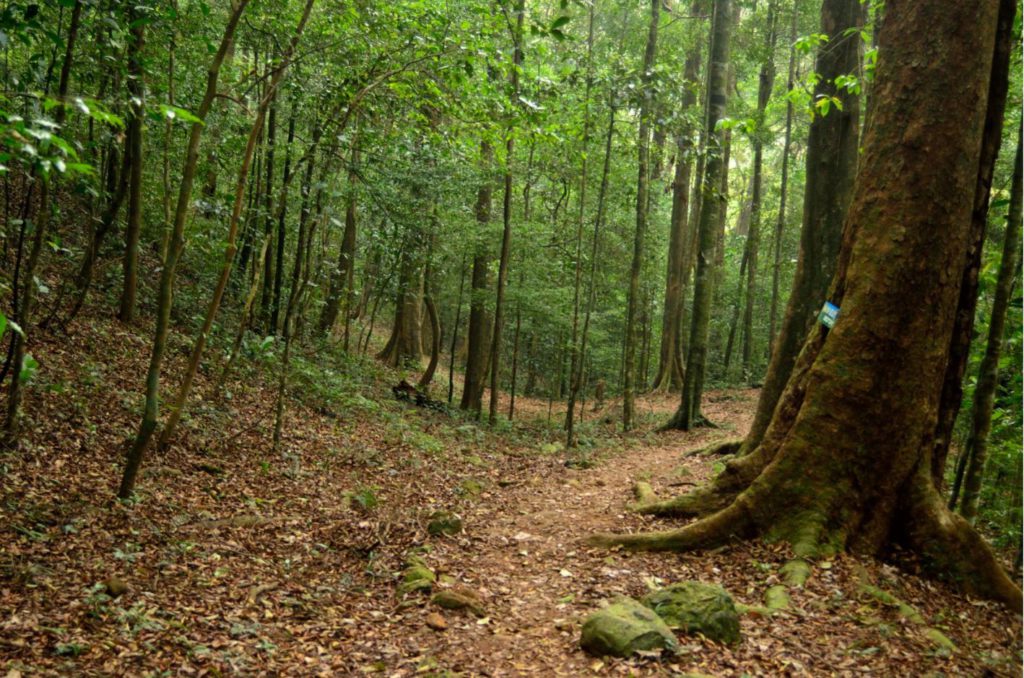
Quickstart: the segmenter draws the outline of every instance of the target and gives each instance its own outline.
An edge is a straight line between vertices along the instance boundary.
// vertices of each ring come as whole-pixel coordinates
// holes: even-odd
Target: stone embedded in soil
[[[432,602],[436,605],[442,608],[452,610],[459,610],[466,609],[478,617],[482,617],[486,616],[486,612],[482,602],[475,592],[464,587],[457,587],[459,588],[448,589],[437,592],[432,598]]]
[[[407,566],[402,575],[402,581],[398,587],[398,593],[403,594],[420,591],[424,591],[428,592],[432,589],[433,585],[436,580],[436,575],[426,564],[423,560],[417,557],[412,557],[407,560]]]
[[[104,592],[112,598],[116,598],[128,592],[129,588],[125,582],[116,576],[112,576],[103,581]]]
[[[425,624],[430,628],[438,631],[442,631],[448,628],[447,622],[443,616],[435,612],[436,613],[429,613],[425,618]]]
[[[583,624],[580,644],[583,649],[592,654],[600,656],[609,655],[620,657],[628,657],[638,652],[661,650],[677,651],[678,647],[678,640],[660,617],[634,599],[626,597],[614,599],[609,606],[590,615]]]
[[[723,588],[696,581],[687,581],[674,584],[649,594],[643,598],[643,604],[652,609],[670,628],[678,629],[690,634],[699,633],[714,641],[731,644],[741,641],[738,613],[731,597]]]
[[[429,534],[433,536],[438,536],[443,535],[452,536],[461,532],[463,528],[462,520],[460,516],[450,511],[437,511],[431,515],[429,521],[427,529]]]

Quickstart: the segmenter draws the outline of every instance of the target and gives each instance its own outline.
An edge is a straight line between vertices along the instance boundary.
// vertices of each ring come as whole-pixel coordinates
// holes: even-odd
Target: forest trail
[[[652,523],[625,510],[635,481],[642,478],[683,491],[707,477],[711,463],[685,453],[727,436],[743,435],[749,425],[756,391],[713,393],[707,414],[724,429],[704,429],[690,433],[651,434],[614,453],[604,452],[593,468],[537,468],[497,497],[490,497],[465,512],[468,536],[437,543],[427,562],[462,585],[476,590],[487,603],[487,616],[480,620],[465,612],[445,613],[449,628],[441,634],[422,624],[416,639],[427,655],[446,658],[443,665],[485,675],[583,675],[602,668],[606,664],[578,651],[578,612],[603,597],[633,593],[660,571],[659,556],[610,553],[585,547],[582,540],[596,532],[648,527]],[[675,406],[675,396],[643,399],[640,410],[664,420]]]

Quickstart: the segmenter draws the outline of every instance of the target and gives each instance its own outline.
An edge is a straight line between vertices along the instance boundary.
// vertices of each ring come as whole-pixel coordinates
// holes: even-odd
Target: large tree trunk
[[[790,543],[799,558],[816,558],[847,549],[871,555],[882,554],[897,542],[918,553],[924,566],[973,593],[998,599],[1019,610],[1022,604],[1021,591],[1009,578],[986,543],[962,518],[947,512],[931,480],[930,460],[950,337],[957,309],[963,258],[967,247],[997,23],[997,0],[969,3],[923,0],[890,3],[881,35],[874,108],[863,146],[864,157],[843,231],[843,243],[830,298],[843,309],[832,331],[818,325],[808,336],[767,431],[758,448],[726,469],[734,485],[734,498],[725,508],[681,529],[656,534],[599,536],[593,541],[639,549],[685,549],[714,547],[737,537],[760,535]]]
[[[660,0],[651,0],[649,28],[641,76],[641,93],[642,97],[639,114],[638,147],[638,171],[636,201],[636,224],[634,236],[633,257],[630,270],[625,327],[625,341],[623,361],[623,429],[627,432],[633,428],[634,408],[634,394],[637,368],[635,357],[637,333],[635,326],[640,305],[640,275],[643,262],[643,248],[647,225],[648,208],[650,137],[654,99],[653,77],[657,46],[658,22],[661,6]]]
[[[972,428],[966,448],[972,451],[967,467],[961,515],[973,524],[977,511],[987,453],[995,395],[998,383],[998,365],[1001,352],[1006,316],[1017,268],[1020,244],[1022,187],[1022,158],[1021,140],[1018,141],[1010,204],[1003,250],[992,309],[986,350],[979,369],[977,385],[975,390]]]
[[[689,346],[685,376],[680,407],[665,427],[688,430],[701,420],[700,405],[705,369],[713,283],[713,269],[716,245],[716,234],[720,213],[726,208],[721,195],[721,185],[724,169],[723,152],[723,135],[717,124],[725,115],[727,96],[729,45],[732,14],[730,0],[715,0],[712,28],[713,36],[709,63],[707,116],[705,126],[706,156],[698,221],[698,246]]]
[[[847,30],[860,26],[864,18],[860,0],[825,0],[821,12],[821,32],[830,36],[829,42],[820,49],[816,60],[815,71],[821,76],[815,96],[836,96],[843,102],[842,110],[831,109],[826,116],[816,116],[811,125],[808,142],[804,211],[799,259],[785,316],[774,349],[751,428],[744,442],[744,451],[755,448],[763,436],[792,370],[803,341],[825,299],[827,289],[834,273],[841,239],[842,226],[857,169],[857,134],[859,127],[859,102],[857,97],[835,87],[834,80],[838,76],[855,72],[860,62],[861,40],[851,40]]]
[[[384,348],[376,357],[390,366],[419,369],[422,355],[421,326],[421,316],[423,293],[423,272],[419,264],[419,254],[416,250],[415,241],[419,237],[414,234],[403,247],[400,257],[398,287],[395,302],[395,313],[391,336]]]

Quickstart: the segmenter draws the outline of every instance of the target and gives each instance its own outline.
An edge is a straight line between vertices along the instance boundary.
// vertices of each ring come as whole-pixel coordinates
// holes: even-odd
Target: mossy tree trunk
[[[969,245],[970,221],[996,35],[998,0],[970,3],[924,0],[889,4],[881,33],[874,108],[863,146],[864,156],[843,230],[842,248],[829,296],[843,309],[833,330],[818,326],[809,333],[764,438],[756,449],[726,471],[733,481],[733,499],[723,508],[682,529],[650,534],[597,536],[594,543],[656,550],[705,548],[756,535],[790,543],[798,557],[819,557],[846,549],[877,556],[898,543],[918,553],[924,566],[968,591],[1021,608],[1021,592],[1004,571],[988,545],[966,521],[946,510],[931,479],[931,454],[951,333],[957,311],[963,256]]]
[[[686,368],[680,407],[665,427],[688,430],[701,421],[700,404],[705,371],[712,294],[717,225],[720,220],[720,212],[725,209],[721,186],[724,169],[723,148],[723,136],[717,122],[724,117],[727,100],[728,67],[732,12],[731,0],[715,0],[712,28],[712,40],[709,63],[707,116],[705,126],[706,156],[702,185],[701,203],[698,218],[698,244],[693,302]]]

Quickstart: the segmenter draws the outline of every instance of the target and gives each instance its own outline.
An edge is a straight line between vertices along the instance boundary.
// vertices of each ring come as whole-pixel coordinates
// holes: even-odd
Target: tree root
[[[924,564],[937,577],[951,581],[966,592],[1000,601],[1018,613],[1024,605],[1021,589],[1011,579],[984,538],[963,518],[947,509],[931,481],[928,464],[920,464],[911,481],[904,530],[906,543],[922,556]]]
[[[743,445],[744,439],[732,439],[715,443],[703,448],[691,451],[685,454],[686,457],[700,456],[733,455],[738,453]]]
[[[713,486],[706,486],[667,500],[658,501],[653,492],[643,497],[638,496],[638,501],[630,507],[634,511],[646,515],[653,515],[667,517],[699,517],[711,514],[727,507],[735,498],[738,492],[716,491]]]
[[[586,540],[589,545],[609,548],[618,546],[629,550],[646,551],[675,551],[712,548],[726,544],[735,539],[752,536],[755,532],[755,526],[748,511],[745,497],[740,496],[726,508],[712,515],[679,529],[659,532],[636,534],[596,534]]]

